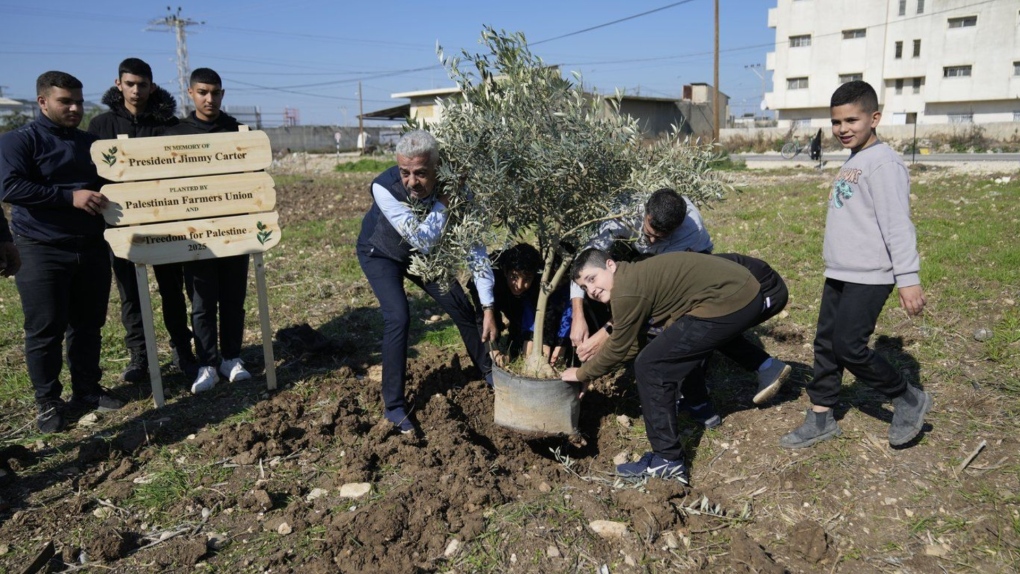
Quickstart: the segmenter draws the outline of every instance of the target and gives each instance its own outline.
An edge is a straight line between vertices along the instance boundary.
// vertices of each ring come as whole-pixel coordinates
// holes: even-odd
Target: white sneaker
[[[204,367],[200,367],[198,371],[198,375],[191,387],[191,392],[194,394],[198,394],[213,389],[218,382],[219,378],[214,367],[208,366]]]
[[[231,382],[245,381],[251,379],[250,373],[244,368],[243,361],[239,358],[222,360],[219,370],[221,374]]]

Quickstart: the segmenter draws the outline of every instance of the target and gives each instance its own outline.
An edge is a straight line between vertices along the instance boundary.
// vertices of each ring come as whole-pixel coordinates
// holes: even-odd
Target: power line
[[[561,35],[535,42],[529,42],[529,46],[533,46],[565,38],[610,26],[619,23],[634,19],[671,8],[680,5],[686,4],[694,0],[682,0],[677,2],[651,10],[622,18],[580,30]]]

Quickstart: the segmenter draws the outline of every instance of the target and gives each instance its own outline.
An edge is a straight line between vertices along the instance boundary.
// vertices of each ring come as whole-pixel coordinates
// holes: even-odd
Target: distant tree
[[[617,101],[584,92],[577,74],[571,82],[532,53],[522,33],[510,34],[485,27],[480,42],[489,49],[487,54],[462,53],[461,57],[446,57],[440,46],[438,55],[463,97],[441,101],[441,120],[432,126],[418,125],[433,132],[441,144],[440,180],[453,194],[446,231],[428,253],[416,253],[410,270],[429,279],[448,280],[479,262],[466,263],[471,247],[480,241],[491,247],[504,247],[518,240],[534,240],[545,262],[531,351],[524,374],[531,376],[556,376],[542,356],[544,319],[549,295],[565,281],[573,257],[567,245],[580,246],[597,230],[599,222],[643,211],[646,196],[660,187],[670,187],[698,204],[722,197],[728,187],[710,172],[713,148],[681,140],[676,125],[669,136],[650,144],[644,143],[635,119],[619,113]]]
[[[32,115],[22,112],[14,112],[0,116],[0,133],[3,133],[17,129],[29,123],[32,119]]]

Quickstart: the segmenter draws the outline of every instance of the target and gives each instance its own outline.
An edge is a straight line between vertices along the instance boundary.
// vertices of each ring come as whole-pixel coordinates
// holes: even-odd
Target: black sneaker
[[[721,417],[714,409],[710,402],[706,402],[699,405],[693,406],[689,405],[684,399],[679,399],[676,404],[677,414],[679,415],[685,411],[692,420],[696,421],[707,429],[712,429],[720,426],[722,421]]]
[[[194,354],[190,348],[182,351],[176,347],[172,349],[172,362],[186,377],[193,380],[198,377],[198,371],[199,367],[198,362]]]
[[[88,410],[95,410],[101,412],[107,412],[119,410],[124,406],[125,402],[109,393],[106,389],[99,387],[95,392],[85,395],[73,395],[71,401],[74,406]]]
[[[65,407],[64,401],[60,399],[50,399],[36,404],[38,412],[36,420],[40,432],[48,434],[61,432],[66,428],[67,424],[63,415],[63,411]]]
[[[128,365],[121,375],[121,380],[130,383],[139,383],[145,381],[148,376],[148,365],[146,351],[143,347],[142,349],[130,349],[130,360]]]

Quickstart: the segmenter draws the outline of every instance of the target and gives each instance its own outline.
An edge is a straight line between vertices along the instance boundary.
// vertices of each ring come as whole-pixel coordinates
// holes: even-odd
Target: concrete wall
[[[1020,122],[999,122],[979,124],[916,124],[916,133],[918,140],[934,136],[946,136],[956,134],[968,134],[972,128],[981,128],[985,138],[996,141],[1020,141]],[[772,128],[730,128],[721,130],[720,139],[724,142],[735,136],[748,137],[756,137],[760,132],[765,139],[786,139],[789,130],[781,127]],[[883,140],[892,143],[907,143],[914,138],[914,125],[889,125],[882,121],[877,130]],[[794,135],[805,141],[814,135],[819,127],[823,128],[823,138],[832,139],[830,126],[826,125],[795,130]]]
[[[356,150],[358,129],[356,126],[339,128],[332,126],[292,126],[290,127],[277,127],[264,129],[270,139],[272,149],[274,153],[287,149],[293,152],[319,152],[323,153],[334,152],[337,146],[334,135],[338,130],[341,134],[340,151],[351,151]],[[400,134],[400,129],[387,127],[383,128],[365,126],[365,131],[369,137],[369,146],[376,146],[394,141]]]

